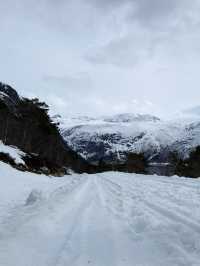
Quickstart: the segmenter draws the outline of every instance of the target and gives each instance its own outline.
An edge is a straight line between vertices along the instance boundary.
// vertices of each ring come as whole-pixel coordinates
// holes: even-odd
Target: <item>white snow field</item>
[[[175,177],[170,178],[154,176],[148,176],[110,172],[96,175],[74,175],[61,178],[54,178],[19,172],[0,162],[0,266],[85,266],[89,265],[96,266],[200,266],[200,179],[195,180]]]

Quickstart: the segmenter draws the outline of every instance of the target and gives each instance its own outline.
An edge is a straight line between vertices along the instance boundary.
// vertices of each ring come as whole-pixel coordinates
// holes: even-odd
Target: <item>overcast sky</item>
[[[20,94],[31,97],[37,97],[47,102],[56,113],[94,115],[129,112],[149,113],[167,116],[179,110],[192,107],[200,104],[200,0],[36,0],[0,0],[0,66],[1,80],[15,87]]]

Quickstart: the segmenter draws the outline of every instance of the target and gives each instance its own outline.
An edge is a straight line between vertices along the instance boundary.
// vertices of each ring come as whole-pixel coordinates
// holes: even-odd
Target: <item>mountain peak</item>
[[[121,122],[122,123],[141,122],[156,122],[161,120],[157,117],[147,114],[141,114],[135,113],[137,114],[131,113],[120,113],[122,114],[112,115],[114,116],[109,116],[105,118],[104,119],[105,122],[117,123]]]
[[[0,83],[0,100],[4,102],[3,103],[9,108],[12,108],[20,102],[20,98],[17,92],[10,86],[1,82]]]

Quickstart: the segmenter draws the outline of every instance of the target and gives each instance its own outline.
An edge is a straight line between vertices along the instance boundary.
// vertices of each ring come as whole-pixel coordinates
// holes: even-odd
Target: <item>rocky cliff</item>
[[[14,146],[23,151],[26,155],[24,159],[27,169],[35,171],[41,171],[45,169],[46,173],[53,174],[64,173],[70,170],[80,173],[85,172],[92,172],[93,170],[91,166],[75,152],[71,150],[61,136],[56,124],[52,122],[48,114],[48,107],[45,103],[41,103],[38,99],[34,99],[30,100],[25,98],[20,98],[17,92],[11,87],[0,82],[0,139],[4,144]]]

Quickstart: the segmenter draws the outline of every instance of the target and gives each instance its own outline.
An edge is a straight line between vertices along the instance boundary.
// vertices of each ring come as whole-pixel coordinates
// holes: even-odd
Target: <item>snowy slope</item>
[[[22,156],[25,156],[25,153],[24,153],[17,148],[15,147],[10,146],[3,144],[1,140],[0,141],[0,153],[4,153],[9,155],[13,160],[14,158],[15,163],[18,164],[24,164],[24,162],[22,158]]]
[[[178,152],[183,158],[187,158],[190,152],[196,147],[200,145],[200,119],[196,120],[198,121],[192,121],[188,123],[188,122],[184,124],[183,128],[180,127],[179,134],[179,135],[176,140],[172,143],[171,148],[173,150]]]
[[[52,118],[53,121],[60,123],[61,130],[64,130],[69,129],[76,126],[85,125],[92,125],[109,124],[107,123],[116,124],[120,123],[123,124],[137,122],[156,122],[161,120],[158,117],[146,114],[121,113],[123,114],[119,114],[111,116],[101,116],[97,117],[85,116],[81,115],[73,116],[63,117],[59,115],[54,115]]]
[[[167,266],[171,265],[182,266],[198,266],[200,259],[200,193],[200,180],[194,180],[174,177],[169,179],[162,177],[112,173],[113,172],[97,175],[75,175],[57,179],[49,179],[44,176],[20,173],[6,165],[0,164],[1,173],[0,200],[0,265],[7,266],[64,266],[68,265],[79,266],[93,265],[98,266]]]
[[[70,147],[92,162],[96,162],[102,158],[107,159],[118,156],[123,160],[123,156],[124,152],[129,152],[144,153],[149,159],[154,158],[159,156],[160,161],[162,157],[166,158],[170,152],[177,152],[182,157],[187,157],[192,149],[200,144],[200,118],[185,118],[167,121],[164,121],[152,116],[144,115],[139,115],[121,114],[121,115],[105,118],[101,120],[96,119],[90,120],[73,120],[69,125],[75,124],[69,128],[65,125],[65,129],[62,128],[62,134]]]

